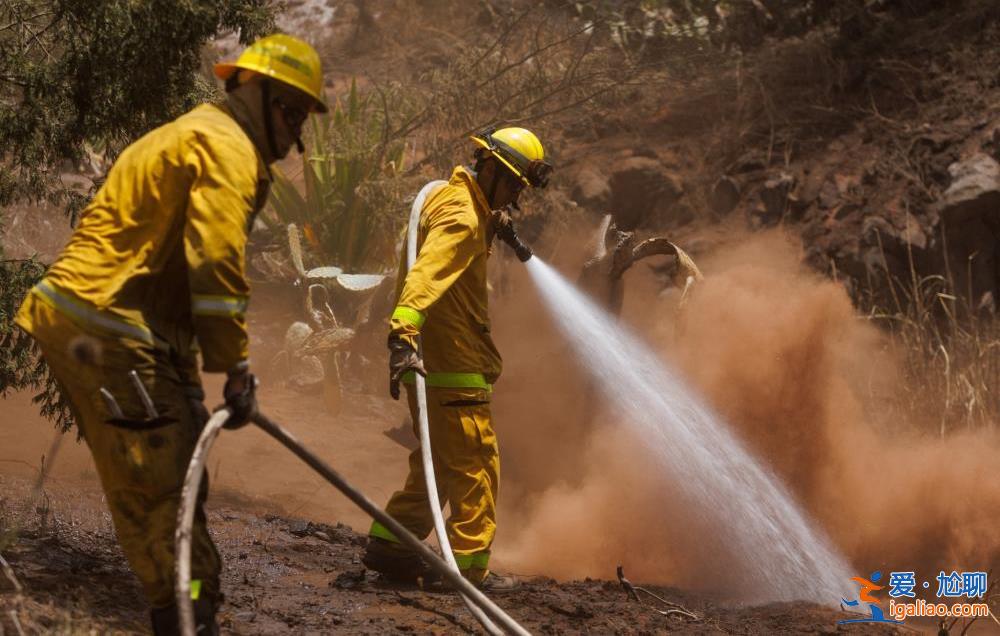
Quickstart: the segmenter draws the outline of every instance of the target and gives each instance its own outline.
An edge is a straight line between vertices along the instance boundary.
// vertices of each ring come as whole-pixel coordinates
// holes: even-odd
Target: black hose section
[[[282,444],[335,487],[366,513],[391,531],[401,542],[421,556],[428,565],[466,596],[472,600],[510,633],[522,635],[528,635],[527,631],[486,597],[482,592],[454,570],[425,544],[363,494],[351,486],[334,470],[300,443],[279,425],[259,412],[252,416],[251,421]]]
[[[500,238],[515,251],[516,255],[520,262],[526,262],[532,258],[533,252],[530,247],[521,240],[512,224]]]

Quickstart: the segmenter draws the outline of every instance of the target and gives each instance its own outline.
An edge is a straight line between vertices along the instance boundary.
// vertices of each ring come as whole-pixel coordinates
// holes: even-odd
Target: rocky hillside
[[[874,3],[863,19],[785,39],[775,38],[737,61],[716,52],[691,71],[667,72],[663,83],[636,91],[631,109],[608,113],[601,131],[591,128],[573,138],[570,167],[563,175],[575,201],[588,210],[614,212],[622,228],[663,229],[682,237],[724,219],[739,219],[749,230],[783,225],[803,240],[806,260],[818,270],[844,280],[856,301],[888,302],[887,274],[907,282],[912,264],[919,276],[938,274],[951,278],[948,288],[970,298],[971,304],[992,311],[998,292],[997,247],[1000,236],[1000,83],[996,71],[1000,50],[1000,10],[994,2]]]

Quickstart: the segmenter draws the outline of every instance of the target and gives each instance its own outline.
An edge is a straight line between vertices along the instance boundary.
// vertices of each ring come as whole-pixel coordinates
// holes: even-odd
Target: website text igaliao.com
[[[890,599],[888,606],[889,614],[895,620],[900,621],[912,617],[988,617],[990,613],[989,605],[985,603],[957,603],[949,605],[944,603],[930,603],[922,599],[909,603],[899,603]]]

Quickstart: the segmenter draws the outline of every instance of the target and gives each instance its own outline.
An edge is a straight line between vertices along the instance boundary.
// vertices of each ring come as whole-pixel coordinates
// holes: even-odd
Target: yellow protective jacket
[[[84,211],[67,246],[34,290],[28,302],[46,301],[94,333],[126,337],[175,352],[189,365],[196,347],[200,347],[205,372],[225,372],[249,356],[245,315],[250,291],[245,275],[245,247],[250,226],[266,195],[271,175],[251,140],[224,106],[205,104],[138,139],[121,154],[93,201]],[[31,334],[33,330],[29,312],[21,310],[17,322]]]
[[[416,336],[420,334],[428,386],[489,389],[501,374],[502,360],[491,338],[488,310],[487,271],[490,238],[488,202],[471,173],[461,166],[455,168],[449,181],[430,193],[421,212],[418,239],[419,251],[412,270],[406,270],[405,245],[397,286],[398,301],[390,321],[391,333],[414,345]]]

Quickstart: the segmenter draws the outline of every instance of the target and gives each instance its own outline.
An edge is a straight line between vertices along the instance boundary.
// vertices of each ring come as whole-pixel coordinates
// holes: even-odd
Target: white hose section
[[[203,429],[193,452],[183,486],[176,535],[176,573],[175,596],[178,609],[182,636],[196,636],[193,605],[190,595],[191,536],[197,500],[208,452],[230,414],[228,409],[223,408],[213,414]],[[419,418],[419,432],[422,458],[428,496],[436,534],[445,560],[453,571],[460,572],[448,541],[437,490],[430,441],[425,378],[415,373]],[[460,591],[461,597],[470,611],[488,633],[499,636],[505,634],[477,605],[476,600],[489,605],[491,610],[499,615],[515,634],[527,636],[528,632],[487,598],[473,599]],[[411,269],[416,259],[420,212],[428,195],[437,186],[447,183],[439,180],[428,183],[421,189],[412,206],[407,235],[407,269]],[[471,592],[479,592],[471,587]]]
[[[464,578],[457,569],[449,565],[420,540],[356,489],[351,486],[338,474],[314,455],[278,424],[258,413],[251,418],[252,422],[285,446],[364,511],[390,529],[400,540],[427,561],[431,567],[480,607],[513,634],[520,636],[532,636],[522,626]],[[193,607],[190,597],[190,544],[197,497],[208,454],[230,411],[224,409],[213,415],[202,431],[189,464],[178,513],[178,527],[175,535],[177,562],[175,569],[175,597],[179,613],[182,636],[196,636]]]
[[[456,571],[460,571],[448,540],[436,483],[430,438],[425,378],[415,372],[415,382],[418,411],[420,448],[427,492],[437,538],[445,560]],[[411,270],[416,260],[419,224],[423,207],[426,199],[433,190],[447,182],[437,180],[427,183],[420,191],[412,204],[407,233],[407,271]],[[482,625],[487,632],[494,635],[502,635],[504,632],[498,628],[482,610],[463,594],[461,597],[472,614]]]
[[[175,599],[179,614],[181,632],[182,636],[196,636],[196,627],[190,589],[191,573],[191,536],[197,500],[208,452],[230,414],[229,409],[223,408],[213,414],[204,427],[197,442],[189,464],[182,490],[178,523],[175,533],[175,544],[176,548],[175,563],[176,582],[175,587]]]

